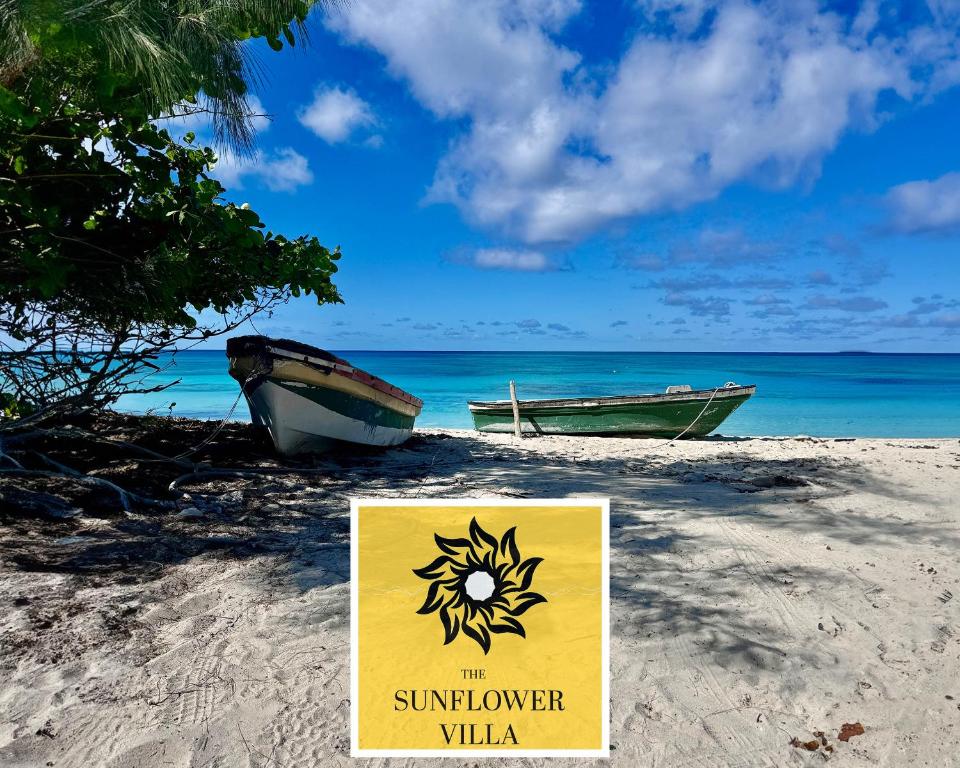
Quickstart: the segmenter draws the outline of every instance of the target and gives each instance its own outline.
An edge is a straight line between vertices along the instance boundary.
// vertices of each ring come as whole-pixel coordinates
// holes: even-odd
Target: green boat
[[[693,390],[687,385],[669,387],[666,393],[628,396],[517,401],[521,432],[534,434],[616,435],[669,438],[706,436],[712,432],[734,411],[755,393],[756,386],[750,385],[742,386],[729,382],[723,386],[712,389]],[[509,400],[499,401],[472,401],[468,403],[477,430],[482,432],[514,433],[513,403]]]

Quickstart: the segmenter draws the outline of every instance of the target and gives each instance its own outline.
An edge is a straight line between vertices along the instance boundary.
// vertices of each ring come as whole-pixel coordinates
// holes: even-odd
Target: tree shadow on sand
[[[799,537],[815,534],[846,543],[896,547],[905,535],[954,547],[960,544],[956,534],[929,524],[886,516],[835,512],[837,500],[854,491],[867,491],[881,499],[904,499],[903,490],[849,458],[762,459],[736,452],[739,442],[730,442],[730,452],[704,460],[676,457],[667,449],[645,454],[645,443],[638,441],[636,455],[607,458],[542,439],[517,443],[443,434],[419,434],[404,447],[386,452],[350,452],[302,464],[312,473],[199,479],[182,487],[176,510],[62,519],[4,519],[0,532],[7,568],[70,575],[75,586],[146,583],[163,575],[168,568],[200,556],[237,560],[266,556],[279,557],[286,589],[296,593],[344,583],[349,579],[349,497],[545,498],[554,497],[609,497],[611,501],[611,586],[615,637],[662,634],[691,635],[708,654],[725,662],[777,667],[786,657],[782,627],[736,608],[747,591],[760,589],[776,613],[790,614],[782,595],[791,584],[821,580],[828,570],[809,565],[756,563],[711,555],[737,549],[724,520],[746,517],[755,529],[783,532]],[[233,441],[229,456],[219,455],[219,464],[261,451],[247,427],[235,426],[220,439]],[[693,555],[697,565],[696,590],[683,566],[683,554]],[[292,465],[260,453],[259,466],[291,469]],[[829,578],[855,582],[857,576],[833,568]],[[154,491],[176,474],[172,469],[153,482]],[[696,521],[710,523],[693,535],[684,529]],[[211,453],[223,450],[215,441]]]

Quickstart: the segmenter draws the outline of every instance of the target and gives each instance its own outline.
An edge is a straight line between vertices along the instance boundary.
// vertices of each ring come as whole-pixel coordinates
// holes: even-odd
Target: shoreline
[[[565,437],[527,438],[419,428],[411,442],[397,449],[313,460],[302,474],[206,479],[182,485],[175,510],[123,512],[96,501],[73,518],[17,520],[4,515],[0,529],[0,648],[0,763],[13,766],[207,764],[218,758],[226,765],[353,765],[349,751],[349,497],[361,496],[517,498],[603,496],[611,497],[611,764],[663,766],[801,764],[826,757],[844,766],[948,763],[954,758],[960,708],[960,631],[955,614],[960,592],[960,510],[960,442],[956,439],[739,438],[680,441],[655,449],[651,440]],[[258,466],[276,466],[243,425],[230,425],[207,448],[218,464],[240,459]],[[144,464],[141,491],[163,488],[177,468],[152,481]],[[185,421],[192,430],[180,445],[192,445],[211,425]],[[839,741],[843,724],[863,723],[865,733]],[[174,447],[172,433],[161,432],[148,444]],[[804,747],[820,731],[830,746]],[[490,765],[520,765],[500,757]]]
[[[679,442],[714,442],[756,440],[820,440],[837,442],[859,440],[883,440],[960,441],[960,431],[955,435],[937,435],[933,436],[915,435],[823,435],[799,433],[795,434],[748,434],[726,435],[718,431],[704,437],[683,439]],[[133,418],[160,418],[207,424],[212,427],[222,421],[228,424],[248,427],[252,423],[249,417],[224,419],[174,415],[149,414],[144,412],[123,410],[116,413]],[[471,427],[425,426],[415,426],[412,433],[416,436],[428,436],[432,434],[448,434],[452,436],[466,437],[482,434]],[[646,437],[611,437],[591,435],[583,435],[587,437],[603,440],[619,439],[635,441],[642,444],[645,440],[654,443],[664,438]],[[552,439],[558,437],[571,437],[567,435],[532,435],[525,433],[522,439]]]
[[[827,435],[799,434],[727,435],[720,433],[712,433],[706,437],[690,438],[682,438],[675,442],[681,444],[723,442],[740,442],[752,440],[765,441],[802,441],[847,442],[859,440],[921,441],[944,442],[954,441],[960,443],[960,433],[954,436],[927,436]],[[522,440],[548,440],[568,438],[579,439],[583,438],[602,441],[619,440],[640,444],[664,442],[665,438],[647,437],[613,437],[594,435],[532,435],[524,432]],[[428,436],[432,434],[444,434],[457,437],[479,436],[483,434],[472,428],[440,427],[414,427],[414,435]],[[513,435],[504,434],[499,435],[513,439]],[[495,433],[484,433],[492,437]],[[236,423],[246,423],[241,421],[232,420]]]
[[[507,399],[510,379],[515,381],[519,400],[618,396],[664,392],[669,385],[688,384],[699,389],[710,389],[729,380],[757,386],[756,394],[717,428],[721,432],[736,435],[766,436],[814,435],[828,437],[960,437],[960,355],[894,356],[816,354],[786,355],[723,353],[537,353],[450,353],[340,351],[350,363],[424,399],[425,406],[416,423],[422,429],[471,429],[474,425],[466,402]],[[141,412],[153,408],[165,413],[171,401],[177,402],[174,412],[206,418],[223,418],[235,400],[240,388],[227,372],[228,361],[222,352],[197,350],[184,353],[177,364],[156,378],[157,383],[181,379],[174,392],[123,400],[119,406]],[[235,415],[242,416],[246,405],[241,402]]]

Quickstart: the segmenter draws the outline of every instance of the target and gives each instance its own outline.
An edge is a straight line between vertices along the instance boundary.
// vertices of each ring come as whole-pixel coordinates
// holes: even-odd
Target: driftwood
[[[149,498],[126,490],[109,481],[102,478],[94,477],[77,472],[42,470],[14,469],[0,469],[0,477],[30,477],[67,478],[84,485],[102,487],[110,490],[117,494],[125,512],[131,511],[131,501],[147,506],[163,508],[170,508],[174,506],[173,502]]]
[[[180,476],[168,485],[168,490],[172,492],[176,491],[182,483],[189,481],[201,481],[218,477],[236,477],[252,479],[265,476],[294,475],[315,475],[320,474],[328,477],[332,471],[328,468],[267,467],[243,467],[237,468],[215,467],[206,467]]]
[[[253,427],[224,420],[216,424],[179,419],[134,417],[107,412],[85,419],[38,426],[34,424],[20,431],[0,432],[0,483],[13,503],[7,508],[36,511],[43,498],[58,499],[50,508],[93,511],[103,504],[68,488],[70,483],[80,487],[104,489],[117,497],[125,513],[173,510],[188,503],[182,496],[186,486],[218,479],[253,480],[279,476],[331,478],[348,470],[354,478],[373,473],[380,477],[411,477],[411,472],[428,474],[447,463],[437,451],[428,462],[416,460],[366,467],[361,463],[342,468],[336,461],[304,466],[281,465]],[[185,453],[176,452],[182,445],[194,446]],[[198,454],[196,460],[183,459],[183,455]],[[47,482],[58,478],[64,482],[60,485]]]
[[[157,498],[150,494],[133,490],[115,481],[97,475],[119,465],[121,471],[132,461],[137,466],[144,464],[162,465],[168,464],[181,470],[195,471],[204,466],[181,458],[170,457],[148,447],[102,433],[95,432],[70,424],[41,428],[33,423],[18,432],[6,432],[0,440],[0,481],[6,485],[17,479],[27,480],[7,492],[14,504],[19,499],[24,510],[35,507],[42,498],[47,498],[53,506],[74,508],[70,492],[52,492],[48,483],[36,481],[61,480],[89,488],[101,488],[116,496],[124,512],[130,514],[136,507],[156,511],[174,509],[176,505],[173,500]],[[126,417],[101,416],[109,424]],[[83,463],[83,470],[71,465],[76,459]],[[114,448],[106,454],[95,446]],[[137,483],[141,478],[134,476],[130,482]]]
[[[57,499],[56,508],[76,508],[70,493],[59,495],[40,481],[58,479],[90,488],[101,488],[115,494],[125,512],[130,513],[136,508],[157,511],[175,509],[178,503],[173,497],[182,485],[217,478],[251,479],[284,475],[331,475],[335,468],[280,466],[216,466],[205,461],[191,461],[183,457],[207,447],[226,426],[225,419],[201,440],[196,441],[197,422],[183,422],[183,434],[176,433],[181,422],[171,421],[148,422],[140,418],[103,414],[96,432],[70,423],[39,428],[35,424],[20,432],[7,433],[0,438],[0,482],[22,479],[30,481],[9,491],[33,510],[42,498]],[[172,456],[117,435],[123,432],[144,433],[144,440],[152,437],[149,424],[158,424],[158,431],[167,442],[194,444],[194,449]],[[247,455],[257,447],[250,426],[230,425],[230,438],[218,448],[222,454],[224,445],[236,445],[228,453]],[[99,475],[109,471],[121,477],[109,480]],[[171,479],[167,466],[180,471]]]
[[[16,435],[7,438],[6,443],[15,445],[19,442],[23,442],[23,438],[32,438],[38,436],[57,438],[73,438],[80,437],[104,445],[109,445],[145,456],[155,461],[168,463],[187,468],[195,467],[194,463],[175,457],[169,457],[145,447],[132,443],[99,435],[95,433],[77,428],[66,430],[49,429],[33,431],[22,436]]]

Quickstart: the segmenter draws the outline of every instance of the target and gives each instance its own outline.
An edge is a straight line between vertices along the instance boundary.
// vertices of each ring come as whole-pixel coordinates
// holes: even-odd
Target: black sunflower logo
[[[535,571],[544,558],[536,557],[522,560],[516,541],[516,526],[507,530],[499,540],[481,528],[474,517],[469,526],[469,538],[445,538],[435,533],[436,544],[443,553],[427,566],[412,570],[414,574],[430,582],[425,603],[416,613],[427,614],[438,611],[444,628],[445,644],[452,642],[461,630],[480,645],[486,655],[490,651],[492,633],[512,633],[526,638],[525,627],[516,619],[534,605],[546,602],[545,596],[529,590]]]

